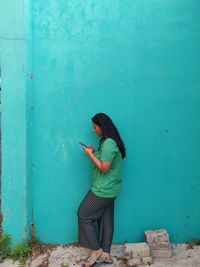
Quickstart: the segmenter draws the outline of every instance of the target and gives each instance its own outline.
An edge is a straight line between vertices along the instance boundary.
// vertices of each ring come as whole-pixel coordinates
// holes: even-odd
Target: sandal
[[[93,262],[93,264],[92,264],[88,267],[93,267],[99,265],[97,264],[103,263],[103,259],[98,258],[88,257],[85,262]],[[86,266],[84,262],[81,266],[82,267],[86,267]]]
[[[102,262],[102,263],[107,264],[113,264],[113,259],[109,257],[104,257],[106,258],[100,258]]]

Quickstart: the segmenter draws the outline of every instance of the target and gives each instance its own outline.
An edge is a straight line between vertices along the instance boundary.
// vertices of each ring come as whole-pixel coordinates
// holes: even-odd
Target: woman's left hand
[[[87,155],[89,156],[93,154],[93,149],[90,147],[83,147],[84,150]]]

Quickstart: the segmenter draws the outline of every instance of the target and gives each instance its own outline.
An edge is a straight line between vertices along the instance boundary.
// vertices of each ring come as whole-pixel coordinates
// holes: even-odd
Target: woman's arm
[[[83,147],[83,148],[85,152],[90,158],[98,169],[103,172],[105,173],[108,172],[112,163],[112,162],[101,161],[95,157],[95,155],[93,153],[92,149],[89,147],[85,148],[87,147]]]

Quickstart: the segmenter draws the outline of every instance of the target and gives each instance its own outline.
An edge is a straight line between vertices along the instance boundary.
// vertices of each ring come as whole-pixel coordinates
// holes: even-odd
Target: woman
[[[93,128],[95,133],[101,137],[100,142],[100,147],[96,152],[91,145],[87,147],[83,147],[84,151],[94,164],[93,175],[93,182],[91,188],[82,202],[78,210],[78,226],[79,224],[78,235],[79,243],[85,247],[90,248],[92,251],[90,257],[88,257],[82,267],[90,267],[95,266],[99,263],[112,263],[112,260],[110,256],[110,252],[113,235],[114,225],[114,201],[118,194],[120,187],[121,177],[120,179],[122,160],[126,155],[124,145],[116,128],[109,116],[103,113],[97,113],[92,119]]]

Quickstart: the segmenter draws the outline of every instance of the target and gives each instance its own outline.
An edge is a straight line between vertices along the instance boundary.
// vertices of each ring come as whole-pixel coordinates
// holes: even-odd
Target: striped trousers
[[[85,197],[79,207],[78,212],[78,240],[81,245],[90,249],[95,250],[102,248],[104,252],[110,252],[112,242],[114,227],[114,202],[115,198],[105,198],[97,196],[90,190]]]

